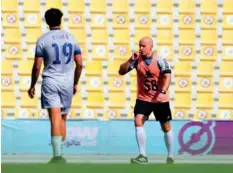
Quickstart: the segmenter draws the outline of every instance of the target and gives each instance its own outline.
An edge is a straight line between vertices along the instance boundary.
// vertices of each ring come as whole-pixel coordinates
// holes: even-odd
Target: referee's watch
[[[161,90],[160,93],[165,94],[166,94],[166,91],[165,90]]]

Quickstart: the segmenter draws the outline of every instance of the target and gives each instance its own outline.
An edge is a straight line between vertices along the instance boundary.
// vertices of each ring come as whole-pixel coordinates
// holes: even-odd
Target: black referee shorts
[[[134,108],[134,115],[136,116],[138,114],[143,114],[145,116],[146,120],[148,120],[151,113],[153,112],[154,115],[156,119],[156,121],[159,121],[164,122],[172,120],[172,116],[170,108],[169,102],[159,103],[153,103],[144,101],[137,99],[136,102],[136,104]]]

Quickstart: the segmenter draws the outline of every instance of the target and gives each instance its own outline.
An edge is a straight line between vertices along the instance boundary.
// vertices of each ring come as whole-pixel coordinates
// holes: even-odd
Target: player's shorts
[[[172,120],[172,116],[170,108],[169,102],[159,103],[153,103],[144,101],[137,99],[136,102],[136,104],[134,108],[134,115],[141,114],[145,116],[145,120],[148,120],[151,113],[153,112],[154,115],[156,119],[156,121],[159,121],[164,122]]]
[[[41,91],[41,104],[43,109],[59,107],[61,107],[61,110],[62,114],[65,114],[69,113],[69,110],[71,106],[73,94],[73,86],[70,86],[58,84],[46,82],[42,82]]]

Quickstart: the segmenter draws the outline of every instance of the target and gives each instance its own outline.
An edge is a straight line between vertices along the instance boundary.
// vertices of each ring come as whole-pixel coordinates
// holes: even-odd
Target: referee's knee
[[[171,130],[171,126],[169,122],[165,123],[161,123],[161,127],[164,133],[167,133]]]

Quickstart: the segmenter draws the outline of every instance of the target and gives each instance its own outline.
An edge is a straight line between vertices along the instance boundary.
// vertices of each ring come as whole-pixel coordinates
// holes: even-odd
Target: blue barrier
[[[75,154],[76,153],[109,154],[137,154],[138,152],[133,121],[67,121],[67,138],[65,142],[65,153]],[[173,128],[175,142],[174,149],[175,154],[233,154],[233,122],[231,121],[226,122],[216,121],[197,122],[185,121],[172,121],[172,130]],[[2,153],[27,153],[31,154],[38,153],[51,153],[50,134],[50,124],[48,120],[2,120]],[[154,154],[165,154],[167,153],[163,137],[164,136],[159,123],[154,121],[149,121],[145,124],[145,128],[147,136],[147,153]]]

